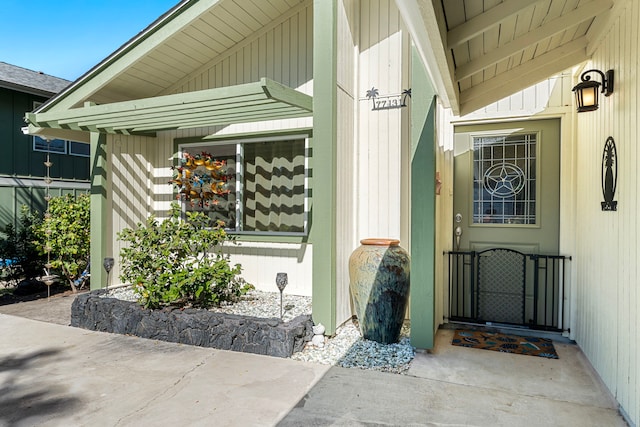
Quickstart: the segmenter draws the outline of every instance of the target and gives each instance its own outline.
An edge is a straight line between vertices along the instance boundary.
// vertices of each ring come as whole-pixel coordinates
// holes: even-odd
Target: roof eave
[[[40,106],[35,111],[40,112],[49,110],[80,87],[102,72],[112,64],[121,58],[161,28],[175,17],[194,4],[199,0],[183,0],[135,36],[102,61],[88,71],[72,83],[66,88]]]
[[[453,67],[446,52],[445,45],[446,29],[443,29],[442,11],[436,10],[432,1],[422,1],[412,0],[408,1],[396,0],[396,4],[413,40],[416,49],[444,106],[451,108],[455,115],[459,114],[459,103],[457,85],[452,71]]]
[[[40,96],[48,98],[54,95],[55,92],[48,91],[32,87],[22,85],[4,81],[0,83],[0,88],[3,88],[17,91],[28,94]]]

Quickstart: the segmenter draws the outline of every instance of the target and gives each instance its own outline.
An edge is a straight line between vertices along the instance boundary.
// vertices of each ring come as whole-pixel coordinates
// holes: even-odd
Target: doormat
[[[551,339],[532,337],[527,337],[475,330],[461,330],[457,329],[454,334],[452,345],[473,348],[489,350],[508,353],[520,354],[543,357],[553,359],[559,359]]]

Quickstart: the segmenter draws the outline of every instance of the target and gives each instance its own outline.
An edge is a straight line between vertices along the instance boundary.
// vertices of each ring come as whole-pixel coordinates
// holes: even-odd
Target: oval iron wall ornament
[[[617,211],[617,201],[612,200],[614,199],[617,183],[618,170],[617,163],[617,152],[614,140],[611,136],[606,139],[604,147],[602,159],[602,168],[601,173],[602,189],[604,200],[601,204],[602,211]]]

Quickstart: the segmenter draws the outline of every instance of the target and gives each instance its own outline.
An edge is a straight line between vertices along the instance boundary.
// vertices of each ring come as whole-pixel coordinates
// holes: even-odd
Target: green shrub
[[[34,229],[42,253],[46,254],[47,244],[50,249],[50,255],[52,268],[62,274],[73,290],[77,290],[74,281],[88,265],[90,250],[90,197],[88,193],[76,197],[71,194],[58,197],[52,197],[49,203],[49,214]]]
[[[3,268],[3,279],[13,281],[17,281],[22,278],[31,279],[36,277],[42,275],[44,265],[47,259],[39,252],[37,241],[39,238],[36,232],[40,223],[40,219],[29,210],[28,207],[23,205],[20,212],[19,223],[17,228],[11,223],[7,224],[3,230],[5,237],[0,240],[0,258],[4,260],[11,260],[12,263]]]
[[[160,223],[154,216],[149,217],[144,225],[139,223],[136,229],[126,229],[118,234],[118,239],[129,244],[120,251],[121,265],[121,281],[132,283],[139,297],[140,304],[148,308],[157,308],[169,305],[175,305],[185,307],[208,307],[225,302],[232,302],[253,287],[239,277],[241,265],[230,266],[228,257],[222,254],[222,243],[232,240],[219,223],[213,224],[209,217],[199,212],[188,212],[186,221],[181,220],[179,206],[174,203],[171,208],[171,216]]]

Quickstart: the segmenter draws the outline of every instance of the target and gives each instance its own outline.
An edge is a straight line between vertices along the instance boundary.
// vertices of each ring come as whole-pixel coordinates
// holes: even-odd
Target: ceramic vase
[[[386,344],[398,342],[405,315],[409,293],[410,281],[410,259],[408,254],[399,244],[399,240],[391,239],[363,239],[360,245],[351,255],[349,261],[350,293],[363,338]]]

